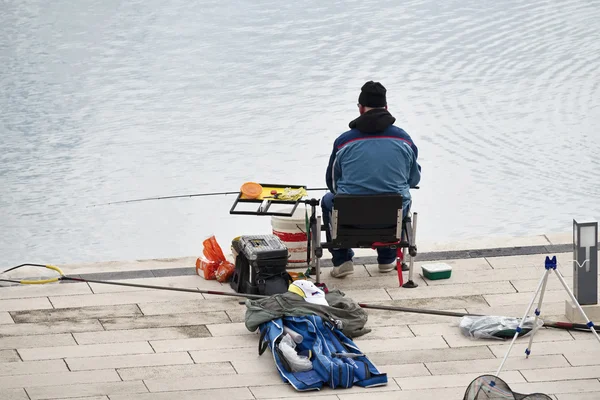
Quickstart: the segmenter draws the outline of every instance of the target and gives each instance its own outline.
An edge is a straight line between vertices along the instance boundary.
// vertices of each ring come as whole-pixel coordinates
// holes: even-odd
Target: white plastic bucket
[[[307,241],[305,215],[306,209],[304,205],[298,205],[294,213],[291,217],[271,216],[271,222],[273,234],[278,237],[288,249],[289,258],[288,265],[294,267],[300,267],[307,266],[306,260],[307,258]]]

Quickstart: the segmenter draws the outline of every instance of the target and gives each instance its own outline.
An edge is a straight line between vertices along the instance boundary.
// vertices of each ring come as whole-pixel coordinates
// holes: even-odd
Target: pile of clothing
[[[367,313],[354,301],[337,289],[325,293],[308,280],[296,280],[289,287],[287,292],[256,300],[247,300],[245,324],[249,331],[254,332],[258,329],[260,333],[259,346],[259,354],[262,355],[269,347],[282,380],[290,384],[298,391],[319,390],[325,385],[333,388],[349,388],[353,386],[370,387],[387,385],[387,375],[379,371],[371,361],[360,350],[351,339],[369,333],[370,329],[365,327],[367,320]]]

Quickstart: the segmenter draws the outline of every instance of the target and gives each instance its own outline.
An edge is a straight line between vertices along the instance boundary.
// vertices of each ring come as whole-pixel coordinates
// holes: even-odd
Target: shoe
[[[407,264],[403,262],[401,263],[402,267],[402,271],[409,271],[409,268]],[[397,270],[397,266],[394,266],[394,269]]]
[[[330,273],[331,276],[335,278],[341,278],[354,273],[354,269],[353,262],[351,261],[347,261],[345,262],[339,266],[335,267],[333,267]]]
[[[384,273],[390,272],[394,270],[396,266],[396,264],[394,263],[390,263],[388,264],[379,264],[379,272]]]

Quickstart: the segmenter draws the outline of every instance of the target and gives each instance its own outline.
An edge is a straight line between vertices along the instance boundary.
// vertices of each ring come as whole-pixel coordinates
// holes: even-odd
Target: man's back
[[[385,108],[375,108],[364,113],[349,124],[350,130],[339,136],[334,143],[334,147],[329,162],[326,179],[329,190],[337,194],[360,194],[401,193],[407,201],[411,199],[409,188],[417,185],[420,180],[420,167],[417,162],[418,150],[411,138],[404,130],[393,125],[395,119]]]

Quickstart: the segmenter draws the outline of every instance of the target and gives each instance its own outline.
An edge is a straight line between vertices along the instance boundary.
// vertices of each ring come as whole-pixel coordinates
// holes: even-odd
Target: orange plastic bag
[[[213,235],[203,241],[203,247],[204,245],[203,253],[206,258],[212,261],[222,262],[226,260],[221,248],[216,240],[215,236]]]
[[[216,272],[219,266],[219,263],[215,261],[209,260],[203,256],[196,260],[196,270],[197,274],[201,276],[207,280],[216,280]]]
[[[223,261],[219,266],[215,274],[216,280],[223,283],[229,281],[235,269],[235,265],[228,261]]]
[[[198,258],[196,262],[196,269],[198,274],[208,280],[216,280],[220,282],[227,282],[233,274],[235,267],[232,263],[226,260],[225,256],[214,235],[213,235],[203,241],[203,257]]]

